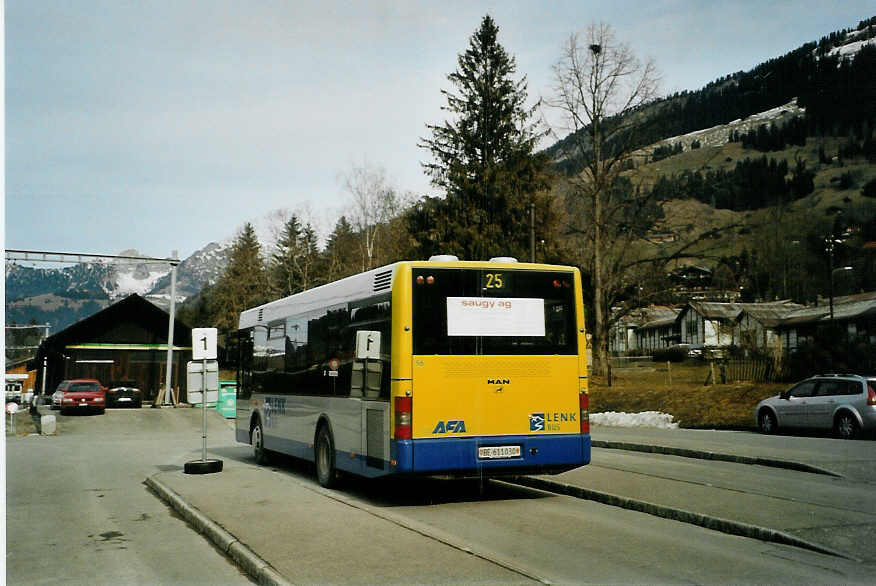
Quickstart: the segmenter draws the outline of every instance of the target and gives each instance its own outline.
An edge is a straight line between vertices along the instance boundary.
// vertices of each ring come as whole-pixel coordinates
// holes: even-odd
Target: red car
[[[75,379],[62,381],[56,392],[61,392],[60,407],[62,414],[75,411],[80,412],[96,411],[103,414],[106,406],[106,390],[97,379]]]

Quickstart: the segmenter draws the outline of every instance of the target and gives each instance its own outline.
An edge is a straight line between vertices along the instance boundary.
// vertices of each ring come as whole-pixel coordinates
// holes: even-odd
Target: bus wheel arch
[[[268,463],[268,452],[264,446],[264,428],[260,416],[256,414],[251,418],[250,429],[250,440],[253,447],[253,452],[256,463],[262,465]]]
[[[335,447],[333,435],[329,421],[326,417],[322,417],[318,423],[314,441],[314,456],[317,479],[320,485],[325,488],[331,488],[337,485],[337,470],[335,464]]]

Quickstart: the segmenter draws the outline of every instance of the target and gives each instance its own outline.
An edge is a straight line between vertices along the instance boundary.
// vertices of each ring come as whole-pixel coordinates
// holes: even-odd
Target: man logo
[[[462,420],[458,421],[454,420],[449,420],[445,423],[444,421],[439,421],[431,434],[460,433],[466,433],[465,422]]]
[[[545,431],[545,417],[544,413],[534,413],[529,416],[530,427],[530,431]]]

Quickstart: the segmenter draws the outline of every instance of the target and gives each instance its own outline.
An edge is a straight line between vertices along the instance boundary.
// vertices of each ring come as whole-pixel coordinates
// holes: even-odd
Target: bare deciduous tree
[[[624,286],[624,266],[628,272],[634,264],[628,262],[636,248],[629,246],[634,240],[641,240],[662,211],[630,182],[620,181],[622,172],[631,166],[631,160],[640,144],[636,133],[646,119],[635,111],[657,97],[659,78],[653,61],[641,63],[628,46],[617,41],[611,28],[604,24],[593,25],[586,31],[583,43],[578,35],[571,35],[564,47],[563,56],[553,67],[555,82],[554,97],[546,103],[561,114],[566,132],[570,132],[565,156],[577,159],[584,167],[570,179],[571,232],[583,240],[583,266],[589,270],[592,284],[593,334],[596,344],[596,371],[600,373],[608,357],[609,317],[612,293]]]
[[[353,206],[349,217],[353,227],[361,236],[362,270],[372,269],[375,263],[376,249],[381,233],[389,222],[393,218],[403,209],[406,199],[388,182],[385,170],[381,167],[374,167],[367,164],[360,166],[354,166],[343,176],[344,188],[351,195]]]

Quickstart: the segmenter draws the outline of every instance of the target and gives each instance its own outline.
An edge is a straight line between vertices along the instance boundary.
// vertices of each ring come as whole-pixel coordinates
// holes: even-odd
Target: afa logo
[[[461,420],[448,420],[447,422],[439,421],[433,430],[432,434],[461,433],[466,433],[465,421]]]
[[[545,417],[544,413],[534,413],[529,416],[530,427],[530,431],[545,431]]]

